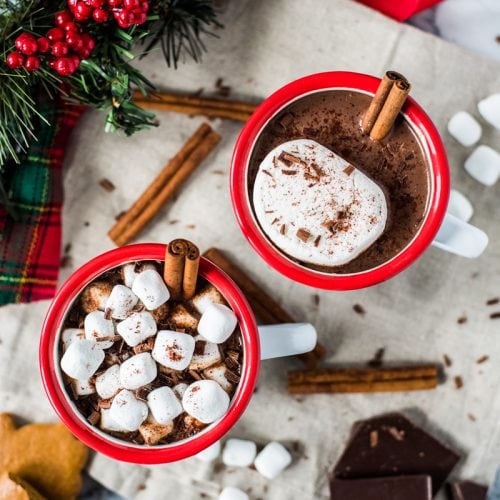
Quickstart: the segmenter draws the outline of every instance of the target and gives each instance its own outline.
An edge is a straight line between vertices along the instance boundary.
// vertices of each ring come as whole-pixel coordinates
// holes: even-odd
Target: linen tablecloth
[[[319,292],[291,282],[269,268],[251,249],[239,231],[232,213],[228,189],[228,174],[232,148],[241,125],[231,122],[212,122],[224,137],[216,151],[189,180],[180,194],[141,235],[139,241],[166,242],[177,236],[195,240],[203,250],[213,245],[223,248],[299,319],[316,324],[321,342],[329,348],[327,362],[351,363],[369,360],[378,348],[385,347],[387,361],[440,361],[445,353],[454,363],[446,371],[449,379],[434,391],[402,394],[287,396],[285,371],[301,365],[296,359],[264,361],[256,393],[246,413],[230,435],[265,442],[272,440],[301,442],[301,457],[276,480],[268,482],[251,469],[221,471],[192,459],[174,464],[148,468],[118,463],[97,455],[89,465],[89,473],[108,487],[132,499],[198,500],[202,493],[216,499],[221,485],[232,484],[251,491],[251,498],[299,500],[328,497],[327,475],[338,456],[353,421],[386,411],[403,410],[463,452],[465,457],[452,476],[491,481],[500,456],[499,322],[488,318],[494,307],[487,307],[484,302],[500,293],[500,217],[499,186],[486,188],[467,176],[462,165],[469,151],[456,143],[445,132],[446,122],[453,113],[463,108],[477,115],[476,101],[500,89],[500,66],[417,30],[394,22],[350,0],[315,1],[311,0],[232,1],[223,16],[225,29],[206,41],[209,51],[202,64],[185,64],[176,71],[165,68],[159,52],[139,64],[160,88],[212,92],[219,77],[232,88],[233,96],[260,100],[288,81],[307,74],[327,70],[350,70],[380,75],[389,68],[403,72],[413,84],[412,95],[425,107],[443,134],[450,159],[453,185],[469,197],[477,210],[472,222],[487,231],[492,242],[480,260],[465,260],[430,248],[414,266],[390,281],[370,289],[344,293]],[[160,127],[128,138],[102,133],[103,115],[88,111],[77,126],[66,157],[64,221],[64,243],[71,243],[71,266],[62,270],[61,280],[92,257],[114,246],[106,235],[116,215],[131,204],[204,118],[159,113]],[[0,409],[11,411],[26,419],[54,419],[39,380],[37,365],[38,334],[48,301],[0,308]],[[498,147],[500,136],[485,127],[483,142]],[[117,187],[108,193],[98,185],[104,176]],[[365,308],[366,315],[354,314],[352,307],[357,302]],[[461,375],[465,386],[456,390],[452,377]],[[476,359],[487,354],[489,361],[477,365]],[[465,324],[456,323],[460,316],[467,316]],[[317,293],[321,299],[318,306],[312,296]]]

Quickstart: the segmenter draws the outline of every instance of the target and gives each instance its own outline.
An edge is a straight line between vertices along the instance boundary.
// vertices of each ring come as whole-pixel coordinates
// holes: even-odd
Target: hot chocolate
[[[249,193],[257,219],[263,230],[276,247],[288,256],[310,268],[333,273],[355,273],[371,269],[388,261],[407,246],[419,230],[426,211],[430,179],[428,162],[420,143],[411,126],[402,115],[398,117],[390,134],[381,141],[375,141],[361,130],[360,123],[371,101],[371,96],[359,92],[344,90],[332,90],[310,94],[291,103],[265,126],[256,142],[250,161],[248,179]],[[323,161],[308,159],[301,145],[308,145],[316,156],[324,157],[329,152],[338,165],[336,172],[334,165],[329,166]],[[278,170],[277,178],[262,189],[263,181],[259,177],[265,169],[272,174],[265,166],[270,160]],[[303,221],[296,224],[297,219],[312,211],[318,217],[313,230]],[[276,184],[280,197],[291,205],[287,208],[274,200],[272,184]],[[279,148],[287,144],[291,157],[284,157]],[[277,209],[282,211],[272,219],[272,211]],[[385,193],[385,204],[380,200],[380,192]],[[329,195],[333,201],[329,204],[324,197]],[[282,186],[296,191],[286,193]],[[315,206],[311,205],[311,199],[319,203]],[[284,223],[280,218],[290,219]]]

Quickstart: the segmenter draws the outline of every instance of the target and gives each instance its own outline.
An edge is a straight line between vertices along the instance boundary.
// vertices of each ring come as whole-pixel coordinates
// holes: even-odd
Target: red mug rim
[[[254,112],[243,128],[236,142],[233,152],[230,176],[230,188],[233,211],[243,234],[253,248],[267,264],[291,280],[316,288],[331,290],[350,290],[363,288],[383,282],[401,272],[416,260],[427,249],[434,239],[443,221],[447,208],[450,190],[450,177],[447,156],[440,135],[432,121],[422,108],[409,96],[402,111],[417,134],[426,151],[430,165],[431,181],[430,193],[425,218],[416,236],[401,252],[388,261],[374,268],[358,273],[340,275],[315,271],[291,260],[275,247],[262,231],[253,214],[248,194],[247,181],[247,171],[250,158],[255,142],[268,121],[292,101],[310,93],[332,89],[347,89],[374,94],[380,82],[379,78],[359,73],[339,71],[333,71],[310,75],[294,81],[282,87],[266,99]]]
[[[217,441],[230,430],[244,412],[253,394],[257,379],[260,363],[260,346],[257,327],[254,315],[245,297],[235,283],[221,270],[205,258],[201,257],[199,274],[220,291],[237,315],[243,340],[244,356],[241,379],[228,411],[218,422],[210,425],[200,433],[188,439],[160,447],[137,445],[118,440],[92,428],[77,411],[71,403],[58,377],[56,365],[55,346],[59,338],[62,321],[73,301],[87,284],[107,270],[130,261],[143,260],[164,260],[166,246],[161,244],[137,244],[111,250],[92,259],[73,273],[61,287],[50,305],[42,328],[39,352],[39,361],[42,380],[47,395],[52,406],[61,420],[76,437],[89,447],[114,459],[127,462],[142,464],[161,464],[180,460],[198,453]]]

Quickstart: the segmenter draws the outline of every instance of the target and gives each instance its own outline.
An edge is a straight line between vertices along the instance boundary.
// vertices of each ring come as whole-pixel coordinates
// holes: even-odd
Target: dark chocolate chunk
[[[431,477],[427,475],[416,475],[414,476],[404,476],[349,480],[345,480],[333,479],[330,485],[331,496],[331,500],[432,500],[432,490]]]
[[[391,413],[354,423],[349,441],[334,469],[334,477],[338,479],[351,479],[380,477],[394,475],[431,475],[433,492],[438,491],[451,471],[460,459],[460,455],[428,433],[414,424],[403,415],[398,413]],[[373,430],[378,433],[376,446],[371,446],[372,442]]]
[[[451,500],[486,500],[488,487],[479,484],[472,481],[461,481],[451,485],[450,489],[451,493]]]

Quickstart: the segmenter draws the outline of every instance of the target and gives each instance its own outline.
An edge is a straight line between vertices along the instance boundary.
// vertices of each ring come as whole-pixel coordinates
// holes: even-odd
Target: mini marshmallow
[[[123,388],[134,390],[151,382],[157,377],[157,366],[150,353],[148,352],[144,352],[133,356],[128,359],[120,365],[120,381]]]
[[[217,459],[220,454],[221,448],[221,444],[220,439],[210,446],[206,448],[197,454],[196,453],[195,458],[203,462],[211,462]]]
[[[101,409],[101,415],[99,425],[101,429],[106,431],[121,432],[127,432],[126,428],[120,425],[111,417],[111,413],[110,409]]]
[[[67,328],[62,331],[61,337],[63,345],[65,351],[73,341],[77,339],[81,339],[85,338],[85,333],[83,329],[75,328]]]
[[[118,284],[113,287],[111,294],[106,304],[106,309],[111,310],[111,316],[116,319],[125,319],[132,311],[138,300],[137,295],[129,288],[123,285]]]
[[[195,343],[195,349],[189,368],[195,370],[202,370],[220,362],[222,359],[217,343],[209,342],[199,335],[194,337]]]
[[[160,330],[157,335],[152,353],[153,358],[163,366],[177,370],[183,370],[188,367],[194,352],[195,345],[195,341],[193,337],[187,334],[176,332],[169,330]]]
[[[452,189],[450,193],[450,197],[448,207],[448,211],[449,213],[466,222],[470,220],[474,212],[473,207],[470,201],[460,192],[456,190]]]
[[[85,337],[89,340],[94,340],[92,341],[97,342],[102,349],[107,349],[113,345],[113,341],[99,341],[99,338],[108,337],[113,337],[115,334],[115,328],[112,319],[106,319],[104,311],[97,310],[90,313],[85,317],[84,322]]]
[[[130,347],[134,347],[144,341],[148,338],[156,334],[157,328],[155,320],[151,313],[144,311],[132,313],[124,320],[117,324],[116,330]]]
[[[76,380],[72,379],[71,384],[73,393],[77,396],[84,396],[92,394],[96,392],[94,385],[87,380],[83,381]]]
[[[183,304],[177,304],[171,312],[169,316],[169,322],[175,329],[180,330],[188,330],[195,331],[198,325],[198,319],[189,312]]]
[[[113,397],[122,387],[120,379],[120,365],[115,364],[110,367],[104,372],[96,377],[95,386],[98,395],[103,399],[108,399]]]
[[[490,95],[490,96],[482,100],[478,104],[478,109],[483,118],[490,124],[497,129],[500,130],[500,93]]]
[[[201,422],[207,424],[211,423],[220,418],[226,413],[229,407],[230,399],[227,393],[215,382],[211,380],[201,380],[195,382],[189,386],[184,395],[182,401],[184,409],[188,414]]]
[[[205,339],[218,344],[226,341],[233,332],[237,324],[237,319],[235,313],[227,306],[220,304],[210,304],[202,315],[198,325],[198,332]]]
[[[152,415],[157,422],[165,425],[174,419],[184,411],[175,393],[170,387],[165,386],[152,390],[147,397],[147,402]]]
[[[82,307],[85,312],[89,313],[98,309],[100,310],[104,310],[108,299],[112,290],[112,285],[107,282],[94,282],[87,286],[82,293],[81,302]]]
[[[202,290],[192,298],[192,304],[197,311],[201,314],[203,314],[208,306],[214,303],[223,304],[225,305],[226,303],[223,297],[219,291],[213,285],[209,285]]]
[[[122,278],[125,286],[132,288],[134,282],[136,277],[143,271],[149,269],[157,270],[153,264],[147,263],[142,264],[138,265],[135,263],[129,263],[122,266],[121,271]]]
[[[253,463],[255,459],[257,451],[257,446],[253,441],[238,439],[228,439],[225,445],[222,455],[222,460],[224,464],[228,466],[247,467]]]
[[[249,500],[249,496],[245,492],[238,488],[230,486],[224,488],[218,498],[218,500]]]
[[[478,181],[485,185],[490,186],[496,183],[500,175],[500,155],[497,151],[490,147],[485,145],[481,145],[476,148],[466,160],[464,165],[467,172]]]
[[[149,417],[139,428],[139,432],[147,445],[153,445],[157,444],[160,440],[167,436],[173,431],[174,427],[173,421],[166,424],[161,424],[156,422],[153,418]]]
[[[126,389],[122,389],[113,399],[110,409],[110,417],[120,427],[130,432],[136,431],[148,416],[148,408],[146,404],[135,397],[134,393]]]
[[[477,142],[480,139],[482,132],[481,126],[471,114],[465,111],[460,111],[454,114],[448,123],[448,131],[458,142],[467,147],[471,146]]]
[[[132,286],[132,290],[140,299],[148,310],[152,310],[157,308],[164,303],[171,297],[167,287],[160,274],[156,270],[148,269],[141,272],[135,279]]]
[[[291,455],[284,446],[277,442],[269,442],[264,448],[256,457],[254,464],[259,473],[268,479],[275,479],[285,468],[289,466],[292,461]]]
[[[215,365],[208,368],[203,371],[205,378],[212,380],[218,383],[226,392],[230,393],[233,389],[233,385],[226,377],[226,369],[227,371],[226,365],[222,363],[219,363]]]
[[[79,380],[86,381],[94,374],[101,364],[105,357],[104,352],[94,341],[86,339],[79,339],[72,342],[61,358],[61,367],[62,371],[72,378]]]
[[[182,401],[182,398],[185,392],[188,387],[188,384],[184,383],[178,383],[172,389],[180,401]]]

